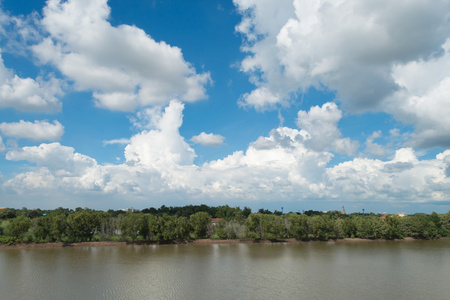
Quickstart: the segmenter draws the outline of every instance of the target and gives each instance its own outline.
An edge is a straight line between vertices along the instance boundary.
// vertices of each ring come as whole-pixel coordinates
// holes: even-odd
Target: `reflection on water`
[[[0,283],[1,299],[293,299],[447,299],[450,292],[450,242],[426,241],[409,242],[350,243],[318,242],[286,244],[240,244],[131,246],[76,248],[0,250]]]

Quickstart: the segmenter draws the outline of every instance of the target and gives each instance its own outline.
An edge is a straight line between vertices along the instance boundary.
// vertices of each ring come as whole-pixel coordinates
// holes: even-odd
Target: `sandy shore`
[[[158,242],[116,242],[112,241],[96,242],[65,243],[60,242],[58,243],[22,243],[11,245],[0,244],[0,249],[23,249],[46,248],[80,247],[98,247],[117,246],[140,245],[151,245],[174,244],[226,244],[249,243],[299,243],[320,242],[324,241],[303,241],[295,239],[277,239],[273,240],[263,239],[262,240],[246,239],[217,240],[211,239],[199,239],[192,241],[180,241]],[[346,239],[330,240],[330,242],[345,243],[353,243],[392,242],[392,240],[375,240],[355,238],[344,238]],[[405,242],[424,241],[406,237],[408,238],[394,240],[394,242]],[[441,241],[450,242],[450,238],[441,238],[436,241]]]

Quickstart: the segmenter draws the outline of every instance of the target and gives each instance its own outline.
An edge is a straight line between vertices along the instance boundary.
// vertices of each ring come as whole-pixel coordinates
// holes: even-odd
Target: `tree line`
[[[336,211],[327,212],[311,211],[284,214],[261,209],[255,214],[248,208],[231,207],[227,205],[216,207],[201,205],[196,206],[190,205],[182,207],[166,207],[145,209],[139,212],[127,212],[119,210],[100,211],[78,208],[74,210],[63,208],[52,210],[5,209],[0,210],[0,243],[9,244],[20,242],[65,242],[102,241],[146,241],[153,242],[182,241],[206,238],[215,239],[270,239],[293,238],[301,240],[322,240],[352,238],[375,239],[401,239],[408,236],[417,239],[431,239],[450,236],[450,211],[445,214],[418,214],[401,217],[394,215],[383,215],[371,213],[363,215],[358,213],[346,215]]]

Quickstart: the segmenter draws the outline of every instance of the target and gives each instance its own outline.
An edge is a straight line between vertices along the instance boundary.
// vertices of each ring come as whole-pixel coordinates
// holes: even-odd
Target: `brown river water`
[[[362,242],[358,243],[330,242],[243,244],[219,244],[143,245],[33,249],[0,249],[0,299],[334,299],[450,299],[450,241],[399,241],[393,242]]]

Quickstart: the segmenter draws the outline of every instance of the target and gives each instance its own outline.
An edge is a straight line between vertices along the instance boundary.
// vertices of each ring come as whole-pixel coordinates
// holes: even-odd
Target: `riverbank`
[[[79,247],[104,247],[117,246],[140,245],[155,245],[178,244],[208,245],[209,244],[227,244],[250,243],[299,243],[322,242],[351,243],[394,242],[404,242],[425,241],[408,237],[403,239],[387,240],[377,240],[354,238],[349,238],[326,241],[317,241],[313,240],[309,241],[305,241],[294,239],[276,239],[272,240],[266,239],[235,239],[225,240],[205,239],[201,239],[190,241],[165,241],[161,242],[159,241],[155,242],[149,241],[123,242],[112,241],[92,242],[66,243],[61,242],[49,243],[21,243],[10,245],[0,244],[0,249],[24,249],[47,248]],[[450,238],[447,237],[443,238],[435,239],[432,241],[439,241],[450,242]]]

